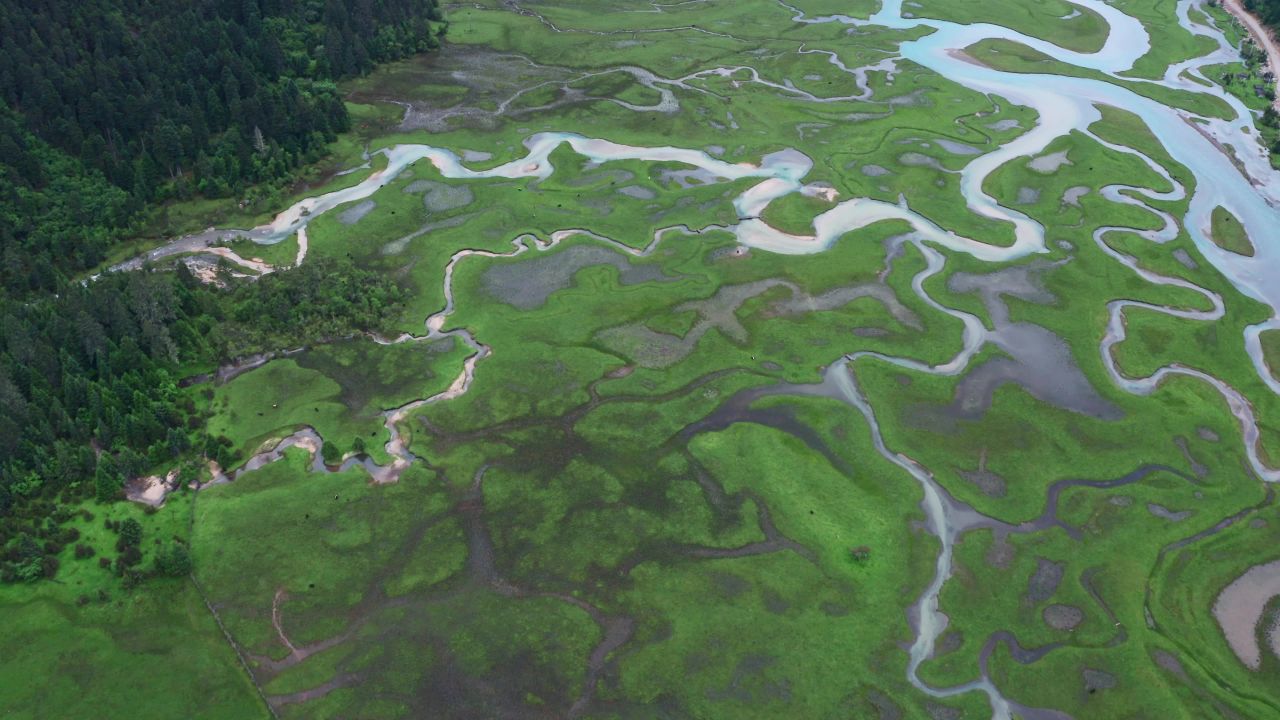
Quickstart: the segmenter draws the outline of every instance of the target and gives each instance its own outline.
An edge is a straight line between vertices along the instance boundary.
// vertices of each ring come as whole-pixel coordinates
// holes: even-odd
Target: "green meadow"
[[[1203,370],[1241,392],[1257,416],[1259,455],[1280,460],[1280,400],[1256,371],[1243,337],[1272,310],[1236,289],[1195,246],[1184,227],[1162,244],[1147,237],[1187,211],[1196,182],[1133,112],[1101,106],[1099,121],[994,169],[977,189],[1045,228],[1044,251],[996,264],[922,240],[903,220],[879,221],[844,234],[820,253],[781,254],[737,244],[735,200],[761,179],[725,180],[673,161],[593,161],[564,145],[551,153],[549,178],[453,180],[420,159],[371,194],[310,220],[308,258],[346,259],[394,280],[409,298],[386,324],[411,338],[352,336],[291,349],[230,379],[185,387],[229,450],[233,480],[175,492],[157,512],[126,502],[77,506],[82,559],[68,543],[57,582],[0,586],[0,714],[5,717],[398,718],[989,718],[988,695],[962,686],[987,680],[1012,704],[1076,717],[1264,717],[1280,712],[1275,653],[1252,671],[1234,654],[1212,609],[1220,592],[1253,566],[1280,558],[1273,494],[1246,461],[1244,431],[1228,402],[1206,382],[1176,375],[1142,396],[1118,384],[1173,366]],[[270,208],[355,185],[387,162],[377,151],[415,142],[455,150],[477,171],[522,159],[534,133],[565,132],[636,146],[693,148],[730,163],[760,164],[767,155],[792,148],[815,162],[803,181],[834,188],[834,198],[791,193],[769,204],[760,219],[789,234],[812,235],[815,219],[852,197],[906,206],[948,232],[999,249],[1015,243],[1014,225],[973,210],[962,170],[1038,126],[1035,112],[966,88],[902,58],[885,67],[898,45],[930,31],[794,21],[796,14],[868,16],[879,3],[820,0],[663,3],[481,0],[449,9],[448,44],[440,54],[397,62],[344,84],[357,124],[304,186],[279,189]],[[1009,73],[1053,73],[1104,80],[1205,118],[1233,114],[1216,95],[1151,84],[1168,66],[1214,49],[1178,25],[1172,0],[1113,2],[1150,32],[1152,50],[1128,73],[1113,76],[1068,65],[1011,40],[986,40],[966,49],[975,61]],[[928,20],[997,24],[1082,54],[1100,50],[1109,30],[1101,14],[1064,0],[920,1],[910,12]],[[937,603],[947,625],[912,677],[918,603],[933,582],[942,550],[929,493],[942,498],[958,531]],[[123,553],[112,523],[133,517],[145,528],[135,568],[152,570],[175,544],[190,552],[191,571],[136,583],[98,561]],[[156,233],[268,218],[267,206],[238,210],[190,203],[156,217]],[[1220,207],[1210,235],[1223,249],[1249,256],[1263,243]],[[299,249],[293,237],[275,246],[231,245],[238,254],[288,266]],[[272,454],[280,440],[309,428],[328,446],[320,468],[303,446]],[[1099,348],[1120,300],[1125,337],[1105,358]],[[412,457],[395,482],[381,483],[345,455],[379,468]],[[1280,368],[1280,330],[1261,335],[1265,363]],[[875,422],[835,390],[845,371]],[[1211,311],[1220,299],[1222,318],[1200,321],[1170,313]],[[392,433],[387,414],[409,405]]]

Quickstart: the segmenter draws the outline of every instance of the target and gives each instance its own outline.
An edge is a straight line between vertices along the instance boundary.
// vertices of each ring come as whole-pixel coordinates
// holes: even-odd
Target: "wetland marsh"
[[[246,276],[332,256],[390,277],[410,294],[389,335],[355,336],[259,359],[195,384],[238,457],[171,498],[156,516],[183,514],[195,569],[172,601],[179,609],[203,598],[175,635],[220,647],[219,699],[191,716],[325,718],[1038,718],[1268,716],[1280,713],[1280,524],[1271,483],[1280,480],[1280,176],[1257,141],[1256,114],[1200,72],[1237,54],[1195,0],[1042,2],[482,0],[447,7],[449,42],[439,54],[388,65],[343,87],[353,107],[396,108],[401,124],[345,160],[346,170],[257,228],[219,228],[180,238],[118,268],[216,257]],[[60,591],[5,588],[0,600],[22,627],[5,642],[39,645]],[[0,708],[23,700],[13,689],[0,692]],[[55,668],[52,648],[30,663]]]

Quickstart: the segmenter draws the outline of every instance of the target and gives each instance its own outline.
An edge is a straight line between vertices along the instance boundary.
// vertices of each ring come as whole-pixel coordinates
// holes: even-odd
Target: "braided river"
[[[1126,376],[1112,360],[1111,349],[1125,337],[1123,310],[1136,305],[1181,318],[1212,321],[1224,315],[1223,300],[1212,291],[1138,267],[1137,261],[1110,248],[1102,239],[1110,232],[1136,232],[1154,243],[1170,242],[1183,227],[1204,257],[1242,293],[1271,307],[1273,319],[1247,329],[1245,343],[1257,372],[1273,393],[1280,389],[1261,352],[1259,333],[1280,326],[1280,178],[1259,143],[1253,115],[1242,103],[1205,78],[1200,69],[1238,58],[1217,28],[1196,24],[1189,12],[1195,0],[1177,0],[1178,22],[1193,34],[1210,38],[1217,46],[1212,53],[1171,66],[1162,79],[1144,80],[1123,76],[1152,46],[1143,24],[1101,0],[1069,0],[1102,17],[1110,28],[1106,42],[1098,52],[1081,54],[994,24],[961,24],[904,16],[901,0],[884,0],[881,9],[867,19],[840,15],[812,17],[792,8],[794,22],[932,30],[920,39],[901,42],[898,55],[959,85],[1036,111],[1036,126],[994,151],[975,156],[960,172],[964,201],[972,213],[1013,225],[1015,243],[1002,247],[949,232],[907,205],[857,197],[840,199],[832,188],[804,182],[814,161],[795,149],[773,153],[757,164],[726,162],[700,150],[671,147],[635,147],[569,133],[542,132],[525,139],[526,156],[485,170],[471,169],[463,156],[445,148],[405,143],[382,150],[388,165],[352,187],[300,201],[263,226],[246,231],[214,231],[183,238],[120,267],[203,249],[219,234],[235,233],[268,245],[299,234],[304,258],[306,224],[336,207],[370,197],[412,163],[427,159],[445,179],[546,178],[556,171],[549,156],[563,144],[595,163],[628,160],[681,163],[723,180],[760,179],[733,201],[740,220],[732,226],[710,226],[732,232],[740,245],[781,254],[818,254],[848,232],[885,220],[903,220],[914,228],[909,240],[920,248],[929,263],[912,287],[926,303],[964,322],[963,350],[944,365],[929,366],[913,360],[875,355],[875,359],[926,373],[955,376],[965,371],[992,334],[977,316],[941,306],[925,293],[923,280],[943,270],[947,251],[997,263],[1047,252],[1044,226],[1025,214],[1002,204],[982,190],[987,177],[1009,162],[1041,153],[1056,139],[1077,131],[1118,152],[1134,155],[1167,180],[1172,191],[1113,185],[1101,191],[1111,201],[1144,207],[1164,220],[1164,228],[1148,232],[1116,227],[1098,229],[1093,239],[1105,252],[1149,282],[1172,285],[1202,293],[1212,309],[1193,311],[1116,300],[1109,303],[1110,323],[1098,349],[1113,381],[1128,392],[1148,395],[1166,377],[1188,374],[1219,391],[1239,422],[1252,470],[1265,481],[1280,481],[1280,473],[1259,458],[1257,424],[1251,404],[1234,387],[1202,370],[1170,365],[1143,379]],[[885,445],[874,410],[860,389],[852,366],[869,352],[834,359],[821,386],[777,388],[778,392],[819,393],[842,400],[868,420],[878,451],[921,483],[929,528],[942,542],[932,581],[909,611],[916,636],[910,648],[909,678],[922,691],[938,697],[979,690],[990,698],[994,718],[1058,718],[1060,712],[1020,707],[1005,698],[985,676],[969,684],[947,688],[930,687],[915,674],[948,624],[937,604],[941,588],[951,574],[953,542],[976,514],[951,500],[926,469]],[[394,468],[369,467],[374,478],[392,479],[412,461],[395,427],[415,408],[464,393],[490,350],[465,330],[443,331],[454,302],[450,285],[453,263],[472,255],[495,255],[466,250],[456,254],[445,276],[446,307],[426,321],[426,332],[384,342],[411,342],[457,334],[475,350],[462,375],[445,394],[386,411]],[[1099,105],[1119,107],[1139,116],[1174,160],[1186,167],[1196,184],[1189,189],[1140,151],[1107,143],[1088,130],[1101,117]],[[998,71],[974,61],[963,52],[976,43],[994,38],[1019,43],[1065,64],[1094,72],[1094,78]],[[768,203],[796,192],[840,201],[815,219],[810,234],[790,234],[759,219]],[[1136,82],[1216,97],[1233,110],[1232,119],[1201,118],[1133,92]],[[634,255],[647,255],[670,232],[693,238],[701,229],[683,227],[660,230],[646,248],[639,250],[596,236],[584,228],[566,228],[545,240],[518,236],[512,254],[546,250],[571,235],[588,235]],[[1220,205],[1238,217],[1255,244],[1251,258],[1221,249],[1209,237],[1210,215]],[[649,76],[645,84],[661,89],[666,106],[691,77],[669,80]],[[1144,200],[1189,200],[1187,212],[1180,218],[1146,205]],[[271,270],[218,248],[220,255],[255,272]],[[865,91],[867,68],[846,68],[833,58],[833,64],[856,78]],[[324,441],[312,432],[284,442],[315,447]],[[278,447],[250,462],[254,467],[279,457]]]

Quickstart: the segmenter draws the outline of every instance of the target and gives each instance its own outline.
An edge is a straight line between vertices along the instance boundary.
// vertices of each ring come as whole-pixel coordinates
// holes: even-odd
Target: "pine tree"
[[[119,499],[123,482],[122,477],[116,472],[110,469],[104,464],[99,464],[95,476],[94,484],[96,500],[103,503],[110,503]]]

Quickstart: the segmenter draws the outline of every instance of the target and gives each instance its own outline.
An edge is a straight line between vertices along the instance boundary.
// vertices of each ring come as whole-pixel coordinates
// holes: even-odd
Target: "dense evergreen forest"
[[[369,71],[375,64],[436,47],[441,17],[436,0],[0,0],[0,349],[0,580],[8,582],[54,576],[59,552],[77,538],[65,525],[85,500],[114,501],[128,477],[207,457],[230,463],[230,442],[207,436],[198,390],[179,388],[181,378],[243,353],[296,346],[373,329],[405,299],[395,283],[345,263],[317,261],[255,280],[231,280],[223,287],[201,284],[179,263],[174,271],[152,268],[81,282],[75,278],[101,263],[113,244],[129,233],[147,206],[174,198],[229,196],[255,184],[285,179],[300,165],[314,161],[350,122],[333,80]],[[137,576],[130,554],[125,530],[115,571],[126,579]],[[178,575],[185,563],[171,557]]]
[[[434,0],[0,0],[0,189],[0,243],[3,247],[3,292],[12,296],[58,288],[58,278],[101,263],[107,249],[145,203],[198,194],[215,198],[239,192],[247,185],[284,177],[299,165],[317,159],[336,134],[349,128],[349,118],[332,80],[369,71],[374,64],[436,47],[438,42],[431,22],[442,18]]]
[[[220,288],[202,284],[179,263],[176,272],[151,270],[109,274],[94,282],[69,286],[64,293],[28,303],[8,303],[0,313],[0,548],[0,580],[32,579],[56,573],[56,555],[71,539],[58,526],[77,501],[93,497],[106,502],[119,498],[125,480],[184,458],[209,457],[227,465],[234,460],[227,441],[204,434],[205,418],[189,391],[178,389],[183,368],[211,367],[228,356],[311,343],[375,328],[404,301],[404,292],[391,281],[343,262],[321,259],[290,270]]]
[[[1243,4],[1246,10],[1257,15],[1261,21],[1278,32],[1280,32],[1280,0],[1244,0]]]

